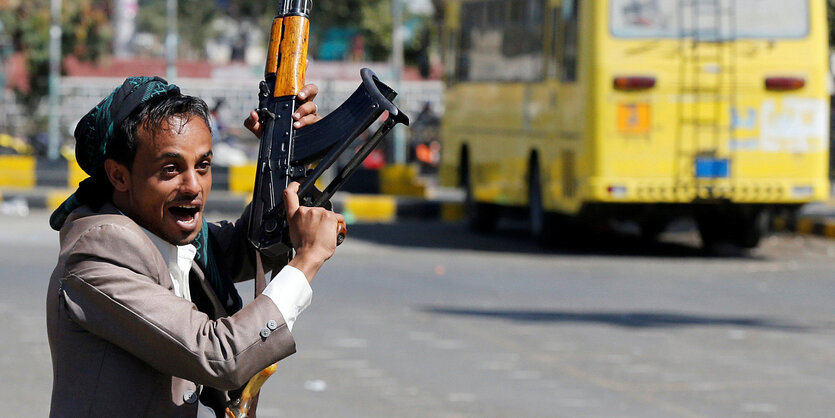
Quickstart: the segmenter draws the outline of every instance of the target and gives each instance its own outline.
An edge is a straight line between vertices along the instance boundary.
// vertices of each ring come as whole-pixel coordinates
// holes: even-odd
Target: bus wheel
[[[735,220],[736,226],[735,230],[734,243],[741,248],[755,248],[759,243],[761,239],[765,234],[768,227],[768,219],[767,212],[760,209],[742,208]]]
[[[556,238],[555,218],[554,215],[547,213],[544,208],[540,174],[537,160],[533,158],[530,164],[529,182],[528,184],[529,188],[528,192],[529,200],[528,204],[529,220],[530,236],[542,244],[550,244],[554,242]]]
[[[750,207],[732,207],[722,210],[718,209],[702,211],[696,215],[696,219],[703,246],[709,248],[718,244],[730,244],[743,249],[748,249],[756,247],[765,233],[768,225],[767,213],[761,209]]]
[[[472,182],[469,172],[468,167],[464,167],[466,175],[464,180],[465,186],[465,219],[470,229],[475,232],[482,233],[490,232],[494,230],[498,221],[499,210],[496,206],[476,201],[474,197]]]
[[[729,243],[730,239],[728,227],[727,216],[724,211],[714,210],[704,210],[696,213],[695,218],[698,230],[702,243],[703,248],[708,249],[722,243]]]
[[[666,231],[669,222],[667,218],[656,216],[655,216],[642,219],[638,222],[640,230],[640,236],[642,240],[651,242],[658,240],[659,235]]]

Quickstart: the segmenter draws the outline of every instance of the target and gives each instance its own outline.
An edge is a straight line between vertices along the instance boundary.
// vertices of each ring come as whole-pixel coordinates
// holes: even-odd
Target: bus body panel
[[[532,163],[538,165],[544,210],[575,215],[589,204],[685,204],[719,202],[765,205],[793,205],[828,199],[829,118],[826,3],[822,0],[808,0],[808,27],[802,36],[792,38],[720,37],[708,40],[691,37],[628,37],[613,31],[613,0],[603,1],[543,0],[542,78],[520,81],[468,80],[459,76],[460,62],[482,62],[496,67],[504,63],[472,53],[463,61],[460,45],[467,29],[457,20],[444,22],[444,39],[448,86],[442,132],[441,184],[460,187],[468,175],[475,201],[522,208],[529,204]],[[562,19],[568,3],[580,4],[575,76],[565,78],[567,29]],[[446,1],[446,16],[465,18],[473,4],[508,4],[489,0]],[[803,80],[800,89],[766,89],[766,79]],[[615,88],[616,78],[653,81],[650,88]],[[487,30],[469,41],[488,45],[499,41]],[[470,167],[460,166],[465,159]]]
[[[689,202],[702,199],[723,199],[743,203],[798,203],[827,199],[829,110],[826,83],[827,66],[825,49],[827,40],[824,2],[814,0],[810,5],[809,33],[801,39],[744,39],[710,42],[687,39],[625,39],[612,36],[610,24],[597,26],[601,41],[597,48],[598,100],[602,103],[595,115],[603,129],[594,140],[600,143],[599,170],[591,181],[589,200],[608,202]],[[612,86],[616,77],[652,77],[656,86],[645,90],[617,90]],[[770,77],[796,77],[806,82],[802,88],[789,91],[769,91],[764,82]],[[697,158],[707,163],[720,163],[726,172],[701,174]],[[608,22],[610,8],[602,7],[596,11],[597,21]]]

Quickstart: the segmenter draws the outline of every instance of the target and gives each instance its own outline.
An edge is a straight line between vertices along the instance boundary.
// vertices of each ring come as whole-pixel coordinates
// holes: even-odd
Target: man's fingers
[[[307,115],[298,120],[294,124],[294,128],[298,129],[305,126],[311,125],[322,119],[322,117],[318,115]]]
[[[308,84],[303,86],[298,95],[298,99],[305,101],[312,101],[317,95],[319,91],[318,87],[314,84]]]
[[[313,101],[318,94],[319,90],[317,85],[309,84],[303,87],[298,94],[297,97],[304,102],[293,115],[295,121],[293,125],[296,129],[313,124],[322,118],[317,115],[318,107]]]
[[[288,186],[284,191],[284,197],[286,213],[288,218],[292,218],[298,210],[300,205],[298,195],[297,195],[300,185],[298,182],[291,182]]]
[[[301,105],[294,114],[294,118],[297,120],[304,116],[312,114],[316,114],[318,110],[318,106],[313,102],[308,102]]]
[[[259,120],[259,116],[257,112],[258,111],[252,110],[247,118],[244,122],[245,126],[248,128],[250,128],[257,124]]]
[[[251,111],[249,116],[244,122],[244,126],[254,134],[260,138],[261,125],[259,121],[258,113],[255,110]]]

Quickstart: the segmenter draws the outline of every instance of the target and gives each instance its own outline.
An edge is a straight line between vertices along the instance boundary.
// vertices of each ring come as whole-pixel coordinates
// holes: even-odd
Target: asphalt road
[[[477,237],[458,224],[414,222],[389,225],[350,225],[348,240],[314,280],[314,303],[301,316],[294,330],[299,352],[279,364],[279,372],[266,383],[259,412],[260,417],[553,417],[599,416],[636,417],[832,416],[835,407],[835,262],[835,241],[784,235],[767,238],[758,250],[745,254],[704,255],[691,232],[668,233],[661,244],[647,244],[632,236],[608,232],[580,244],[565,243],[547,251],[529,243],[518,225],[506,224],[494,235]],[[24,416],[44,416],[48,413],[51,373],[44,317],[44,290],[57,255],[57,234],[46,227],[47,213],[36,212],[26,217],[0,216],[0,332],[0,402],[6,411],[27,411]]]

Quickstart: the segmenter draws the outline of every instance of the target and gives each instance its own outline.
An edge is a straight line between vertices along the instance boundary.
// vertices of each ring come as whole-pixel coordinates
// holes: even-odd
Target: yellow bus
[[[694,217],[705,245],[723,242],[747,248],[756,246],[767,224],[768,215],[776,210],[795,210],[805,203],[828,199],[829,100],[827,92],[828,42],[825,0],[448,0],[445,4],[442,41],[447,86],[442,131],[441,184],[466,188],[468,217],[472,228],[488,231],[507,208],[526,209],[534,236],[549,237],[559,233],[564,219],[627,219],[637,221],[644,236],[655,237],[676,217]]]

